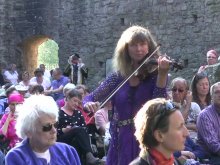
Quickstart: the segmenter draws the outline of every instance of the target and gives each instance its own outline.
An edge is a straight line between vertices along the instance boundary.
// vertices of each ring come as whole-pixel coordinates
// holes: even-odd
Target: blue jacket
[[[38,159],[32,150],[29,145],[28,139],[26,139],[18,146],[17,146],[9,151],[5,157],[6,165],[48,165],[45,159],[39,158]],[[72,147],[66,144],[56,142],[58,143],[56,143],[50,147],[49,146],[49,151],[51,155],[51,159],[49,165],[81,165],[79,157],[75,149]]]
[[[193,154],[197,157],[195,158],[204,159],[208,157],[208,156],[207,152],[200,146],[198,144],[194,143],[194,141],[189,137],[187,137],[185,143],[185,147],[184,151],[189,151],[193,153],[195,153]],[[181,152],[176,152],[175,151],[174,156],[178,158],[179,157],[181,156]]]

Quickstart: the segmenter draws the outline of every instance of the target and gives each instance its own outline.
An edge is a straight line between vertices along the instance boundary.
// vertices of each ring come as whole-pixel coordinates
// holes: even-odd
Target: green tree
[[[59,60],[58,57],[58,48],[59,50],[58,44],[54,41],[50,39],[48,39],[48,40],[44,42],[40,45],[39,44],[38,51],[38,65],[42,63],[46,65],[46,68],[50,70],[56,68],[54,67],[58,67]]]

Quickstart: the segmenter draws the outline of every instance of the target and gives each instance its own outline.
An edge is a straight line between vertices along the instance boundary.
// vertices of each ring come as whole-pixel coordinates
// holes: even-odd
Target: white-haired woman
[[[23,142],[8,152],[5,159],[7,165],[22,164],[33,164],[41,165],[39,164],[68,165],[72,164],[76,165],[80,165],[80,161],[77,153],[75,149],[68,145],[61,143],[56,143],[57,132],[56,129],[58,118],[58,108],[55,101],[51,97],[42,95],[33,95],[25,101],[21,108],[19,112],[17,121],[16,126],[16,130],[19,137],[23,138]]]

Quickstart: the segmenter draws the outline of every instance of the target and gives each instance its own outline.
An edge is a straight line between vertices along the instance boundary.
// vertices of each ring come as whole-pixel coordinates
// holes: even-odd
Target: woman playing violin
[[[110,120],[110,131],[112,138],[111,140],[107,158],[107,165],[128,165],[134,158],[138,156],[139,150],[138,143],[134,136],[134,128],[133,119],[137,112],[145,102],[151,99],[159,97],[166,97],[166,84],[168,76],[169,64],[170,61],[164,56],[159,56],[159,51],[156,51],[155,56],[157,56],[158,65],[156,73],[147,73],[146,69],[142,68],[146,72],[140,72],[140,74],[132,76],[117,92],[111,99],[113,107],[112,113],[112,117]],[[94,91],[89,95],[85,97],[83,101],[84,107],[91,111],[96,111],[99,107],[99,102],[101,102],[128,76],[137,68],[142,61],[156,50],[157,45],[149,30],[139,26],[131,26],[123,32],[116,46],[113,61],[115,72],[109,75],[105,81]],[[146,65],[142,67],[149,67]],[[141,74],[147,74],[142,76]]]

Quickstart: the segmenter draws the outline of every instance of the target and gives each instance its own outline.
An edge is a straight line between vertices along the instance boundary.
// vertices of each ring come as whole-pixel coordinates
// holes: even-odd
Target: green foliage
[[[39,44],[38,51],[38,65],[41,64],[45,64],[47,69],[50,70],[56,68],[54,67],[58,67],[59,60],[58,57],[58,49],[59,49],[58,45],[55,41],[48,39],[48,40],[44,42],[40,45]]]

